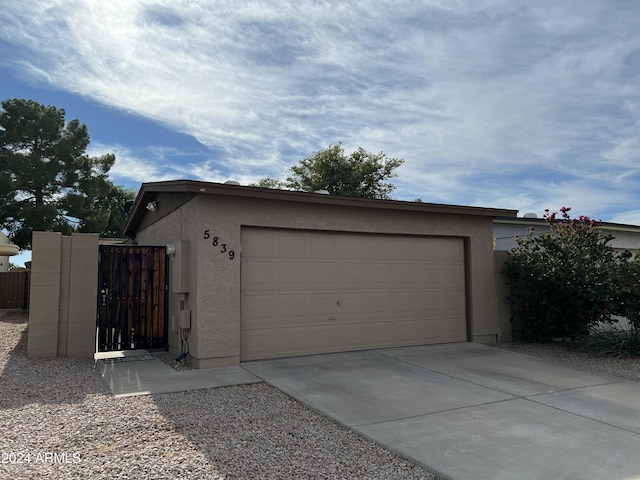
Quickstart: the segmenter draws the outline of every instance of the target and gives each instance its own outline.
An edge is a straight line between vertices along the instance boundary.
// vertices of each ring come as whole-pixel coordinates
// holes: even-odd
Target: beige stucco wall
[[[203,367],[234,364],[239,363],[240,347],[240,293],[241,227],[248,226],[375,233],[451,236],[465,238],[467,251],[468,315],[469,340],[488,343],[497,341],[499,332],[494,271],[493,236],[492,218],[487,216],[435,213],[292,202],[217,195],[200,195],[137,234],[137,243],[158,245],[183,239],[190,242],[191,286],[186,305],[192,312],[192,326],[190,338],[190,350],[196,366]],[[218,237],[218,246],[212,246],[212,237]],[[231,259],[228,254],[229,249],[235,251],[235,258]],[[169,302],[176,303],[177,297],[172,294]],[[222,253],[222,244],[226,245],[226,252]],[[207,230],[209,238],[204,239]]]
[[[28,345],[28,355],[36,357],[67,356],[92,357],[95,350],[96,306],[98,271],[98,235],[77,233],[69,237],[56,232],[34,232],[32,240],[32,260],[29,314]]]
[[[496,290],[496,296],[499,333],[498,342],[510,342],[513,340],[511,314],[511,304],[509,299],[510,291],[509,279],[505,273],[506,264],[509,259],[509,254],[505,251],[494,251],[495,266]]]
[[[176,293],[173,271],[184,267],[178,264],[176,256],[169,256],[169,330],[168,335],[169,351],[175,354],[181,353],[182,348],[177,325],[180,310],[191,310],[193,319],[197,318],[197,301],[198,291],[195,287],[198,283],[198,266],[199,260],[197,236],[198,213],[198,202],[194,199],[182,205],[166,216],[157,215],[157,220],[153,223],[154,213],[149,214],[147,219],[151,224],[135,236],[137,244],[142,245],[159,246],[173,244],[183,241],[187,243],[188,253],[188,263],[189,291],[183,294]],[[197,357],[199,322],[193,321],[188,333],[189,350],[193,357]]]

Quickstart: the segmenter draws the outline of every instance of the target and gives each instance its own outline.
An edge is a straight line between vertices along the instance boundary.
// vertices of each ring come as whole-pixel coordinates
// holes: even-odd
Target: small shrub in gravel
[[[602,355],[609,355],[621,357],[640,357],[640,328],[621,329],[608,326],[593,328],[588,335],[579,338],[579,343],[584,349],[591,350]]]

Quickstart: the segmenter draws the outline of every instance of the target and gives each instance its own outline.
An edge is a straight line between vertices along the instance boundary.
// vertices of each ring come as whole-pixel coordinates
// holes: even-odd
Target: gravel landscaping
[[[182,479],[290,479],[294,478],[333,479],[369,478],[376,479],[437,479],[429,472],[317,414],[281,392],[264,384],[208,389],[172,394],[115,398],[93,366],[93,360],[64,358],[30,359],[26,357],[27,315],[11,313],[0,317],[0,454],[0,478],[23,479]]]
[[[522,343],[510,343],[497,345],[499,348],[540,358],[587,370],[596,373],[602,373],[616,376],[635,381],[640,381],[640,358],[603,356],[582,350],[572,342],[561,342],[540,344]]]
[[[263,384],[207,389],[171,394],[115,398],[89,359],[54,358],[48,359],[30,359],[26,357],[27,315],[23,312],[8,312],[0,318],[0,478],[23,479],[55,478],[66,479],[149,479],[154,478],[224,479],[241,478],[257,479],[324,478],[437,479],[434,475],[310,410],[276,389]],[[579,350],[569,344],[503,344],[502,348],[598,372],[613,374],[636,381],[640,380],[640,359],[599,357]]]

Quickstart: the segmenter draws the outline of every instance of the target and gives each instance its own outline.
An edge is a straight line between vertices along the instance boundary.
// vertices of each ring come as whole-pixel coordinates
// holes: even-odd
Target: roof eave
[[[327,195],[304,192],[215,183],[191,180],[175,180],[169,181],[143,183],[128,217],[124,230],[126,235],[132,234],[144,213],[145,205],[158,194],[165,193],[192,193],[212,195],[221,195],[268,200],[290,201],[317,204],[371,208],[422,212],[429,213],[441,213],[512,218],[517,216],[517,210],[441,204],[392,200],[369,199],[365,198]]]

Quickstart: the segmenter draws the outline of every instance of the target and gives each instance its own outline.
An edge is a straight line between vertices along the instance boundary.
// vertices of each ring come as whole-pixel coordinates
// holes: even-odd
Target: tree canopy
[[[347,156],[342,145],[338,143],[321,150],[302,160],[296,165],[290,167],[292,174],[284,181],[271,178],[262,179],[257,185],[262,187],[273,188],[282,188],[312,192],[319,190],[325,190],[333,195],[354,196],[367,198],[390,199],[389,194],[397,187],[386,180],[397,177],[393,171],[405,162],[401,159],[389,158],[384,152],[376,153],[371,153],[360,147]]]
[[[110,209],[106,200],[117,188],[106,177],[115,160],[113,153],[98,157],[90,157],[85,153],[90,141],[87,127],[76,119],[65,123],[65,111],[52,106],[44,106],[34,101],[21,99],[9,99],[1,103],[3,110],[0,114],[0,225],[6,230],[11,240],[21,248],[30,248],[32,231],[59,231],[66,235],[74,231],[100,233],[108,226],[110,215]]]

